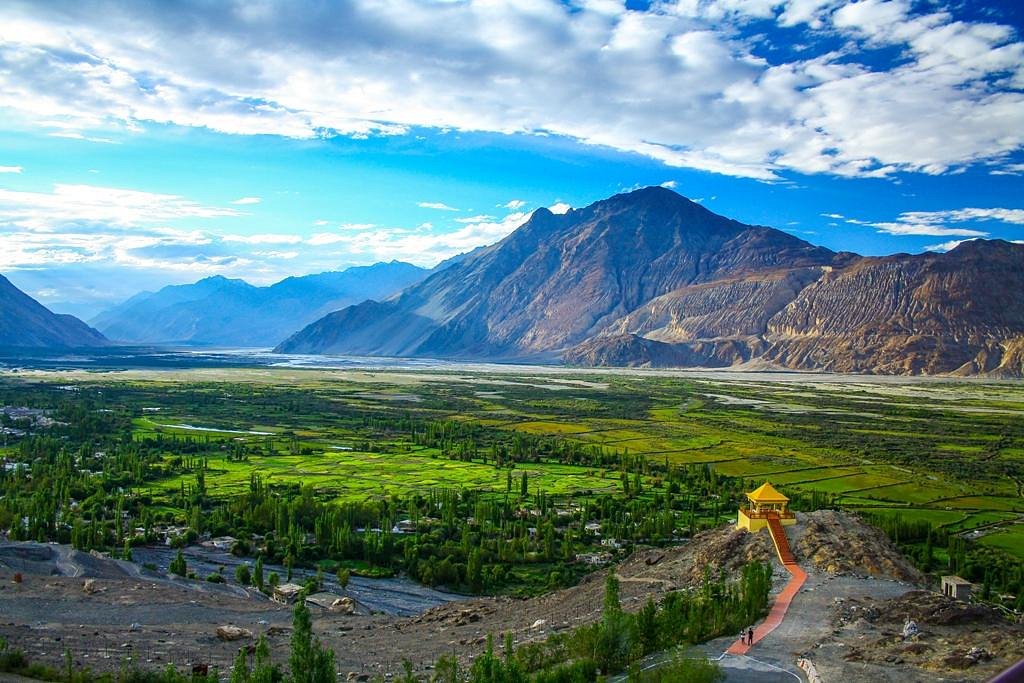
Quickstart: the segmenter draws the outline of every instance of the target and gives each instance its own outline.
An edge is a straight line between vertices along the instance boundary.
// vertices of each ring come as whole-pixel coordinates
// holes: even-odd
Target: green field
[[[849,509],[867,509],[961,529],[1024,515],[1024,385],[1013,383],[692,373],[683,374],[630,372],[578,373],[540,369],[517,372],[265,370],[34,374],[31,380],[103,388],[110,401],[120,401],[134,410],[133,438],[172,437],[225,444],[225,455],[209,457],[205,486],[213,497],[244,491],[255,472],[272,484],[309,484],[329,500],[359,501],[412,491],[451,487],[505,492],[507,476],[487,462],[486,449],[495,436],[562,443],[640,457],[671,467],[709,465],[721,474],[748,479],[751,487],[768,478],[792,494],[823,493]],[[598,494],[617,490],[619,472],[540,460],[518,464],[536,490],[551,494]],[[446,421],[471,427],[476,450],[463,459],[417,444],[406,430],[374,426],[374,418]],[[191,473],[178,471],[150,484],[149,492],[157,503],[194,480]],[[986,535],[982,541],[1024,557],[1019,531],[1012,529]],[[231,444],[244,445],[251,454],[240,462],[230,458]]]

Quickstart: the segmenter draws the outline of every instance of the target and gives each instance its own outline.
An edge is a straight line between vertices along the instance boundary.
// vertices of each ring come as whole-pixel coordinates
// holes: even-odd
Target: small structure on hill
[[[741,507],[738,512],[737,529],[745,529],[751,532],[756,532],[768,526],[768,519],[774,518],[784,525],[791,525],[796,523],[795,513],[788,510],[789,499],[773,487],[768,481],[753,491],[746,494],[749,503],[748,507]]]
[[[941,585],[942,593],[957,600],[966,601],[970,599],[972,590],[972,583],[956,575],[948,575],[941,578]]]
[[[290,604],[296,601],[300,593],[304,590],[303,586],[292,583],[286,583],[273,588],[272,599],[282,604]]]

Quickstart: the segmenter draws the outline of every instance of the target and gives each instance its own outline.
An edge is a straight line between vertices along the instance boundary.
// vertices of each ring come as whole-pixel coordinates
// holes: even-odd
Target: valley
[[[608,566],[627,579],[638,561],[683,553],[654,578],[629,583],[630,611],[647,598],[700,583],[707,567],[736,578],[746,561],[771,560],[771,545],[743,545],[728,531],[745,492],[768,480],[785,491],[803,521],[792,540],[796,555],[816,571],[811,585],[855,601],[872,595],[898,597],[916,583],[954,572],[971,580],[990,604],[1019,609],[1024,575],[1024,500],[1018,490],[1024,468],[1024,393],[1016,382],[717,371],[600,370],[446,363],[424,367],[233,367],[103,370],[7,370],[0,385],[0,404],[29,409],[8,411],[0,449],[0,522],[11,542],[55,541],[113,558],[129,558],[133,574],[99,573],[111,592],[137,591],[139,601],[86,619],[112,650],[121,636],[116,619],[144,621],[132,647],[180,664],[173,651],[153,644],[170,638],[190,652],[200,652],[222,613],[228,621],[280,634],[288,614],[259,593],[290,581],[356,599],[358,617],[321,616],[316,623],[346,668],[394,673],[405,656],[421,670],[453,646],[468,667],[490,629],[515,630],[518,645],[558,633],[530,626],[556,618],[577,629],[593,618],[579,590],[594,590]],[[170,580],[187,592],[201,586],[187,629],[176,616],[139,618],[151,587]],[[418,647],[390,646],[387,661],[345,655],[350,638],[360,652],[395,630],[417,634]],[[885,531],[890,541],[831,518],[825,513],[852,515]],[[713,620],[687,638],[721,643],[723,625]],[[779,642],[764,651],[773,666],[792,667]],[[805,647],[825,642],[825,630],[793,632]],[[774,681],[768,668],[753,680],[750,671],[732,671],[730,680]],[[372,619],[358,636],[336,620]],[[76,602],[75,583],[61,579],[50,583]],[[9,606],[28,625],[33,600]],[[0,632],[16,646],[22,637],[15,620]],[[446,635],[470,609],[482,619]],[[182,548],[186,578],[174,577],[175,549]],[[232,648],[220,646],[211,661],[227,667]],[[408,583],[410,602],[393,592],[388,582]],[[869,583],[831,583],[832,576],[865,576]],[[429,609],[432,592],[455,603]],[[569,600],[565,616],[550,611],[562,599]],[[814,620],[833,619],[823,602]],[[59,645],[35,653],[47,661]],[[71,651],[89,654],[83,642]]]

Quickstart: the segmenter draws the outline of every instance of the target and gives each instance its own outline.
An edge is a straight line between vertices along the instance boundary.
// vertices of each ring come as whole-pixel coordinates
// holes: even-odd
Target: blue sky
[[[136,292],[217,274],[268,284],[282,277],[395,259],[426,265],[505,236],[541,205],[565,210],[638,186],[664,184],[724,215],[785,230],[828,248],[871,254],[949,249],[959,240],[981,237],[1024,240],[1024,49],[1021,11],[1015,3],[878,0],[689,0],[624,4],[615,0],[483,2],[470,1],[356,0],[336,3],[255,2],[219,3],[8,2],[0,6],[0,272],[54,309],[88,315]]]

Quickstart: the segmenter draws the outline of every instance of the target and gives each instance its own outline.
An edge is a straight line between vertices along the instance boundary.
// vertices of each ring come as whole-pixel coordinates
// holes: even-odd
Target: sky
[[[922,0],[664,0],[418,0],[143,2],[5,0],[0,6],[0,273],[52,309],[88,317],[140,291],[221,274],[265,285],[286,277],[398,259],[425,266],[505,237],[541,206],[560,212],[645,185],[665,185],[716,212],[744,222],[775,227],[819,245],[871,255],[948,250],[966,238],[1024,239],[1024,8],[1017,2]]]

